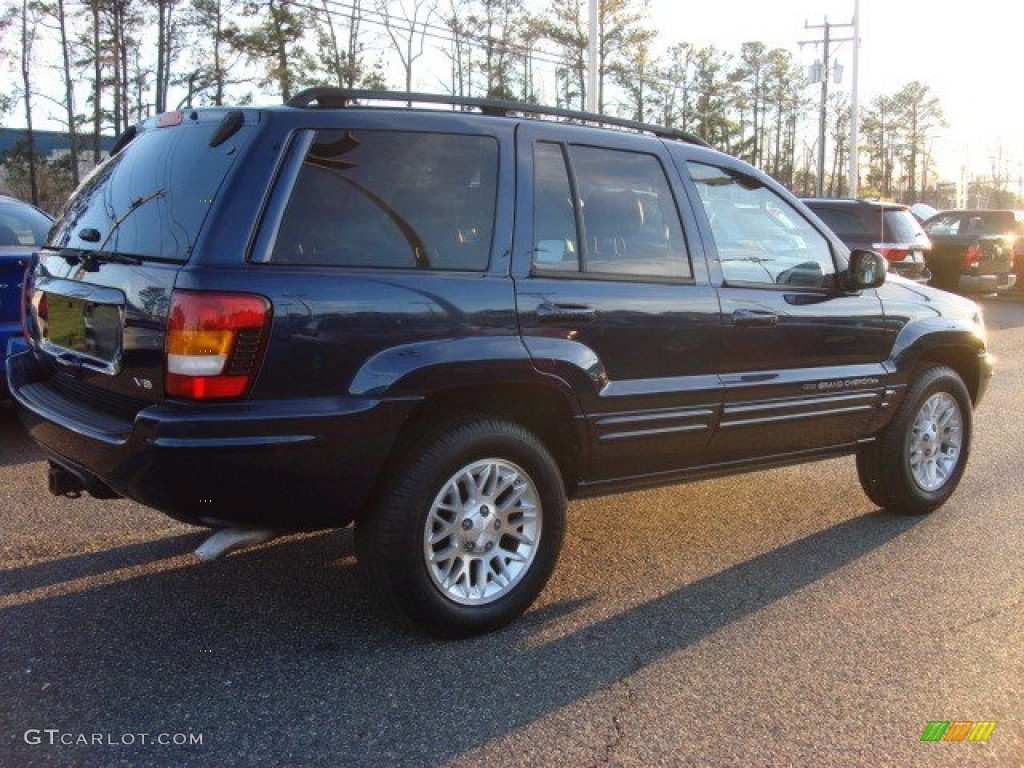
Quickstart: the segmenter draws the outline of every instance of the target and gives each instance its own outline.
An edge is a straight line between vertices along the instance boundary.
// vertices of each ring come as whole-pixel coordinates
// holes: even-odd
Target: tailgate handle
[[[537,315],[540,322],[550,323],[573,322],[593,322],[597,317],[597,310],[589,306],[578,304],[559,304],[541,303],[537,309]]]
[[[735,327],[773,327],[777,325],[779,320],[778,315],[773,312],[762,310],[735,310],[732,315],[732,322]]]

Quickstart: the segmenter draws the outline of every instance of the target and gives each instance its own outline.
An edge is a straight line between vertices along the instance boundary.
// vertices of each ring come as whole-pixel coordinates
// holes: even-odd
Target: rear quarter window
[[[341,130],[318,132],[304,158],[281,219],[269,261],[275,264],[346,267],[404,268],[479,271],[487,268],[491,246],[497,185],[498,145],[493,137],[469,135],[389,131]]]

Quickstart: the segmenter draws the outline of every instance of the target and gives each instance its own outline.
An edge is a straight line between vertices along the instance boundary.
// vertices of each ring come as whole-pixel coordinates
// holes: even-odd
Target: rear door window
[[[482,136],[390,131],[340,130],[318,132],[306,153],[280,223],[269,260],[276,264],[345,267],[402,268],[478,271],[486,269],[491,247],[497,186],[498,148],[495,138]]]
[[[578,145],[569,145],[541,142],[534,147],[534,269],[579,272],[596,276],[664,278],[691,278],[692,271],[677,207],[662,165],[656,156],[644,153]]]

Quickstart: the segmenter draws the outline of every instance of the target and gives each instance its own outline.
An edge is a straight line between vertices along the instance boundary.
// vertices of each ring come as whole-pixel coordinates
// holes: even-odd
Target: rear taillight
[[[34,272],[35,258],[30,261],[32,262],[19,260],[18,267],[22,274],[23,278],[21,296],[20,316],[22,333],[26,341],[31,344],[32,342],[32,336],[29,327],[31,320],[29,309],[34,290]]]
[[[905,246],[882,243],[876,243],[871,248],[891,262],[897,262],[902,261],[910,255],[911,249]]]
[[[165,393],[170,396],[197,400],[239,398],[247,392],[258,369],[271,318],[270,304],[264,297],[248,294],[225,294],[175,290],[172,295],[170,314],[167,328]]]
[[[966,270],[976,266],[979,264],[982,258],[982,249],[980,244],[971,244],[968,248],[963,257],[963,268]]]

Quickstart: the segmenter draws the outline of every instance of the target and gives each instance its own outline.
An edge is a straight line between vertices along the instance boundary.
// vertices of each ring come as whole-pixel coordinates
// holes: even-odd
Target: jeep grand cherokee
[[[7,375],[21,418],[49,457],[53,493],[129,497],[187,522],[218,528],[280,532],[355,524],[358,557],[383,601],[407,624],[446,637],[487,631],[511,621],[532,603],[554,569],[565,529],[566,499],[846,454],[855,454],[862,486],[878,506],[915,515],[933,510],[954,493],[971,446],[972,415],[992,372],[976,304],[886,275],[885,260],[873,251],[849,251],[807,208],[768,176],[679,132],[596,116],[486,100],[423,108],[441,97],[314,89],[277,108],[187,110],[151,118],[121,140],[116,152],[72,197],[31,269],[23,298],[28,347],[8,360]]]

